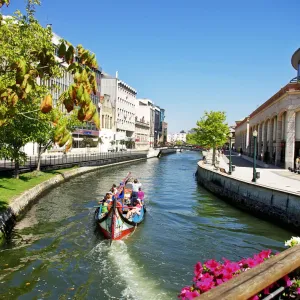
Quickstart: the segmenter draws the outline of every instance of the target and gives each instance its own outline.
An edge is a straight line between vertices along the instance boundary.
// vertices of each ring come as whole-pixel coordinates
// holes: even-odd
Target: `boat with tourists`
[[[131,233],[135,230],[137,226],[143,222],[145,216],[146,210],[144,199],[144,192],[141,191],[141,185],[137,179],[131,178],[131,172],[126,177],[120,184],[118,188],[113,185],[112,191],[106,194],[105,199],[99,202],[99,206],[95,209],[95,220],[103,234],[105,238],[112,240],[119,240]],[[136,191],[137,186],[139,191],[137,193]]]

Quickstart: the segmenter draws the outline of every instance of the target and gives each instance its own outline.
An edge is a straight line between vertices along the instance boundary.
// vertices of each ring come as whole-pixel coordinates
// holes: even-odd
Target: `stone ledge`
[[[19,196],[12,200],[10,204],[7,209],[0,213],[0,240],[1,238],[1,234],[8,233],[13,229],[16,219],[21,217],[24,212],[38,199],[38,197],[45,193],[51,188],[71,178],[82,174],[91,172],[96,171],[100,169],[123,164],[144,160],[148,158],[139,158],[136,159],[99,166],[82,167],[65,172],[64,174],[60,174],[53,177],[24,192]]]

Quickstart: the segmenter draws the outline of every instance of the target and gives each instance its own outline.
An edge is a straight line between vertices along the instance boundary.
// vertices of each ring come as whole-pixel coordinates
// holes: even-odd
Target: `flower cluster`
[[[300,244],[300,237],[292,237],[291,239],[285,242],[285,246],[292,247]]]
[[[264,250],[252,257],[243,259],[238,262],[233,262],[223,258],[223,263],[213,260],[209,260],[202,264],[199,262],[195,265],[194,272],[193,285],[184,287],[178,297],[182,300],[189,300],[199,296],[203,293],[254,267],[260,264],[271,257],[271,250]],[[283,278],[267,287],[258,295],[253,296],[250,300],[258,300],[274,291],[277,288],[281,286],[289,287],[291,292],[295,292],[300,294],[300,280],[291,280],[290,276],[286,275]],[[290,240],[298,241],[300,245],[300,238],[293,238]],[[292,242],[288,244],[292,246],[296,243]]]

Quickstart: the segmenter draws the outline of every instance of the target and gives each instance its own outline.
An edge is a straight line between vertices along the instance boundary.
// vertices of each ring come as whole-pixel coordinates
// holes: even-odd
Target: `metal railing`
[[[53,169],[61,167],[80,165],[78,166],[97,165],[103,165],[115,162],[130,160],[138,158],[146,158],[148,151],[127,151],[125,152],[106,152],[96,153],[74,154],[60,154],[54,155],[54,154],[42,156],[40,165],[42,169]],[[38,156],[28,156],[26,162],[20,166],[20,171],[22,172],[30,171],[36,169],[38,162]],[[14,169],[15,165],[14,161],[6,160],[0,160],[0,171],[10,171]]]

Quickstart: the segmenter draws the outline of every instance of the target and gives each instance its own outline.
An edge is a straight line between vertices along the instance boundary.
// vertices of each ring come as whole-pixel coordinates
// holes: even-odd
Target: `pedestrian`
[[[295,165],[296,170],[300,170],[299,169],[300,160],[299,157],[296,157],[295,164]]]

